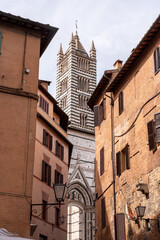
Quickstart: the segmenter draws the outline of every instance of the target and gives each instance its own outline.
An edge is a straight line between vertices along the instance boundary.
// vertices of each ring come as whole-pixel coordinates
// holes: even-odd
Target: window
[[[47,148],[48,146],[49,150],[52,150],[52,137],[49,133],[48,134],[44,128],[43,130],[43,143]]]
[[[0,56],[1,54],[1,49],[2,37],[2,31],[0,31]]]
[[[104,146],[100,151],[100,174],[101,176],[104,172]]]
[[[49,104],[40,94],[40,105],[39,105],[48,115],[49,108]]]
[[[124,108],[123,94],[122,90],[119,95],[118,102],[119,100],[119,115],[123,112]]]
[[[85,127],[87,126],[87,115],[82,113],[80,113],[80,126]]]
[[[61,83],[61,92],[63,93],[67,88],[67,80],[69,79],[65,78]]]
[[[67,104],[67,96],[66,96],[62,98],[61,103],[61,107],[62,109],[66,108]]]
[[[56,170],[55,171],[55,184],[58,184],[63,183],[63,175]]]
[[[120,176],[122,172],[123,172],[127,169],[130,169],[130,165],[129,152],[129,145],[127,144],[125,148],[121,151],[116,153],[117,170],[117,175]]]
[[[154,116],[154,120],[149,121],[147,124],[148,133],[148,137],[149,149],[150,151],[156,149],[156,143],[160,143],[160,113],[156,113]]]
[[[43,160],[42,163],[42,181],[48,183],[46,184],[51,185],[51,166],[48,164]]]
[[[101,201],[101,217],[102,229],[106,227],[106,210],[105,203],[105,199],[104,197]]]
[[[56,156],[60,157],[63,162],[64,158],[64,148],[56,139],[56,148],[55,153],[56,151]]]
[[[60,209],[56,207],[55,210],[56,211],[55,216],[55,223],[57,227],[60,225]]]
[[[154,66],[155,74],[159,71],[160,67],[160,47],[157,47],[155,51],[154,52]]]
[[[90,100],[86,97],[81,95],[79,95],[79,106],[85,109],[89,109],[88,108],[87,102]]]
[[[43,200],[42,203],[43,203],[42,208],[42,219],[47,220],[47,204],[46,206],[47,202],[48,201]]]
[[[103,100],[100,105],[95,105],[94,108],[94,124],[95,128],[96,126],[100,126],[100,125],[104,119],[106,119],[105,113],[106,105],[106,99],[103,99]]]
[[[40,234],[39,236],[39,240],[48,240],[48,237],[44,235]]]
[[[126,240],[125,225],[125,217],[124,213],[118,213],[120,214],[116,214],[116,224],[117,236],[117,240]]]
[[[78,86],[78,89],[83,91],[88,92],[89,90],[89,79],[79,76],[78,77],[78,84],[77,82]]]

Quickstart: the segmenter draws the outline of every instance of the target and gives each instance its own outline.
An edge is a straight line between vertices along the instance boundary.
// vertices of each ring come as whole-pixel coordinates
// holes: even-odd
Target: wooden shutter
[[[101,176],[104,172],[104,146],[100,151],[100,174]]]
[[[58,155],[58,140],[56,140],[56,146],[55,153],[57,157]]]
[[[64,175],[60,174],[60,183],[63,183],[63,176]]]
[[[43,131],[43,144],[46,145],[46,132],[44,128]]]
[[[123,92],[121,91],[119,95],[119,116],[123,111],[124,107],[123,104],[124,106],[123,99]]]
[[[59,183],[58,182],[58,173],[56,169],[55,171],[55,184]]]
[[[121,174],[121,165],[120,152],[118,152],[116,153],[116,157],[117,171],[117,175],[120,176]]]
[[[160,47],[157,47],[154,53],[154,63],[155,75],[157,72],[160,68]]]
[[[0,53],[1,55],[1,50],[2,38],[2,31],[0,31]]]
[[[53,136],[49,135],[49,150],[52,150],[52,137]]]
[[[51,183],[51,167],[52,166],[48,165],[48,184],[50,187]]]
[[[106,119],[107,116],[106,111],[106,98],[104,98],[103,101],[103,119]]]
[[[40,94],[40,107],[42,107],[42,96]]]
[[[160,113],[158,113],[154,115],[155,121],[156,135],[156,142],[159,143],[160,143]]]
[[[101,217],[102,229],[106,227],[106,212],[105,203],[105,199],[104,197],[101,201]]]
[[[126,148],[126,169],[130,169],[130,158],[129,149],[129,145],[127,143]]]
[[[94,125],[95,127],[100,125],[99,122],[99,105],[95,105],[97,106],[94,106]]]
[[[61,160],[64,160],[64,148],[65,147],[61,146]]]
[[[46,164],[44,160],[42,162],[42,181],[45,181],[45,164]]]
[[[156,148],[155,139],[154,124],[153,120],[152,119],[151,121],[147,123],[148,133],[149,148],[150,151]]]
[[[116,224],[117,236],[117,240],[126,240],[125,225],[125,218],[124,213],[119,213],[121,214],[116,214]]]

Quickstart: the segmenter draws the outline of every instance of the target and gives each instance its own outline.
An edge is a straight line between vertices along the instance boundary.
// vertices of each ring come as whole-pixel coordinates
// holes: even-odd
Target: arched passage
[[[86,188],[83,184],[77,181],[78,182],[72,182],[68,187],[68,233],[67,240],[72,240],[76,239],[83,240],[90,240],[94,239],[93,236],[94,216],[94,210],[92,194],[90,190]]]

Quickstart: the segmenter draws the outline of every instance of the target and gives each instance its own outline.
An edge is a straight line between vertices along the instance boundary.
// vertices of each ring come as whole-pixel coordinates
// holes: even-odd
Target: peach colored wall
[[[136,122],[134,127],[126,134],[122,137],[115,137],[115,160],[116,158],[116,152],[121,151],[128,142],[130,149],[130,169],[123,172],[120,177],[116,176],[116,209],[117,213],[123,213],[124,211],[125,200],[129,203],[134,213],[135,213],[135,207],[140,203],[146,207],[145,217],[155,218],[160,214],[159,210],[160,206],[160,197],[157,190],[158,182],[160,171],[160,147],[158,146],[155,152],[149,150],[148,142],[147,123],[154,118],[154,114],[160,112],[160,95],[159,95],[147,104],[143,109]],[[114,93],[114,135],[119,135],[125,132],[133,122],[143,104],[149,99],[159,92],[160,86],[160,73],[154,74],[154,61],[153,54],[156,47],[160,45],[160,36],[157,37],[151,45],[139,59],[139,60],[123,83],[119,85]],[[100,195],[109,185],[113,181],[112,174],[111,148],[110,101],[111,100],[107,99],[106,110],[107,114],[107,118],[101,123],[100,127],[95,128],[96,161],[96,192]],[[96,223],[98,230],[96,233],[96,239],[109,239],[114,236],[113,201],[113,186],[111,186],[96,203]],[[151,232],[147,232],[143,226],[144,222],[140,222],[140,228],[132,221],[125,218],[126,228],[126,239],[132,236],[135,240],[147,236],[151,239],[159,240],[159,233],[155,226],[151,225]],[[101,199],[105,196],[106,210],[106,228],[101,229]],[[148,184],[149,190],[149,199],[146,199],[145,195],[136,190],[136,184],[140,182]],[[105,173],[100,177],[100,168],[99,164],[100,160],[100,149],[104,146],[105,152]],[[120,116],[118,112],[118,95],[121,90],[123,90],[124,98],[124,110]]]
[[[68,144],[56,133],[47,126],[41,119],[37,118],[36,125],[36,131],[35,154],[34,169],[33,186],[32,199],[32,203],[41,203],[44,195],[44,193],[48,196],[47,200],[49,204],[50,203],[56,202],[55,197],[53,190],[52,185],[55,181],[55,169],[61,169],[61,173],[63,176],[63,181],[64,183],[68,181],[68,150],[69,152]],[[55,207],[50,207],[47,212],[47,220],[43,220],[41,216],[37,217],[42,211],[42,206],[34,207],[37,209],[37,213],[33,213],[32,219],[32,223],[37,224],[38,226],[33,236],[37,240],[39,239],[39,234],[42,234],[48,237],[48,239],[63,239],[63,240],[67,239],[67,227],[66,223],[67,215],[67,197],[65,200],[65,205],[60,207],[60,215],[64,215],[66,217],[65,224],[59,226],[61,227],[56,227],[55,220]],[[45,96],[39,90],[39,94],[40,94],[48,101],[50,106],[49,108],[50,110],[48,115],[39,107],[37,107],[37,111],[41,113],[46,119],[64,135],[64,137],[67,137],[67,133],[51,119],[54,114],[53,110],[53,103]],[[51,186],[49,186],[44,182],[42,182],[42,160],[45,160],[47,158],[47,162],[51,167]],[[52,150],[50,151],[47,147],[43,145],[43,128],[52,136]],[[60,144],[64,145],[64,159],[63,161],[55,155],[56,144],[56,140],[58,140]],[[37,105],[39,106],[39,102]]]
[[[3,87],[18,88],[23,88],[21,92],[26,91],[37,94],[39,61],[40,43],[40,39],[27,34],[25,53],[24,57],[24,48],[25,36],[24,29],[17,28],[14,26],[8,27],[10,26],[0,24],[0,29],[3,35],[1,48],[0,63],[1,74],[0,75],[0,84],[1,88],[0,101],[0,107],[1,111],[0,120],[1,125],[0,134],[1,163],[0,174],[0,210],[1,214],[0,221],[0,227],[6,228],[7,230],[18,234],[23,237],[29,237],[30,233],[30,205],[32,190],[33,169],[36,121],[36,110],[37,100],[12,94],[6,94]],[[23,65],[30,69],[30,74],[26,75],[23,71]]]

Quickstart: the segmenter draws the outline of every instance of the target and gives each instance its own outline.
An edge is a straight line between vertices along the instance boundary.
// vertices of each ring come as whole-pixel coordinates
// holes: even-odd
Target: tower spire
[[[63,54],[62,43],[60,43],[60,46],[58,54]]]

